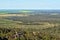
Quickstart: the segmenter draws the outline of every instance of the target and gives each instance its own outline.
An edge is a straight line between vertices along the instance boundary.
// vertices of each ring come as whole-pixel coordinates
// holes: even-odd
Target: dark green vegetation
[[[0,16],[0,39],[4,39],[5,38],[9,40],[60,40],[60,15],[57,15],[53,14],[55,15],[47,14],[31,14],[33,15],[29,14],[27,15],[29,16],[14,16],[10,15],[12,16],[6,16],[8,15],[4,16]],[[24,14],[22,15],[26,15],[28,14]],[[21,14],[16,14],[19,15]],[[2,14],[4,15],[6,14]]]

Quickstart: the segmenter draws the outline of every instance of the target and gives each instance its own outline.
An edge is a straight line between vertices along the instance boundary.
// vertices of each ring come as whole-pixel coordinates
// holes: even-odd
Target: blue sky
[[[0,0],[0,9],[60,9],[60,0]]]

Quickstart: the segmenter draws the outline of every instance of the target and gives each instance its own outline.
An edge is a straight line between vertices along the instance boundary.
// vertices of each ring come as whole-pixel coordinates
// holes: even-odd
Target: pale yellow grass
[[[0,14],[0,16],[23,16],[21,17],[26,16],[30,16],[26,14]]]

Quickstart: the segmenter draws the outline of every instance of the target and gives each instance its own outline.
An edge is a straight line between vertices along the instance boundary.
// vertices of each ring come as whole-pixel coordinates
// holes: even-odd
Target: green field
[[[31,15],[29,16],[23,16],[25,17],[17,16],[0,16],[0,37],[3,38],[7,38],[9,40],[60,40],[60,16],[55,16],[47,15],[49,16],[44,15],[46,16],[42,15]]]

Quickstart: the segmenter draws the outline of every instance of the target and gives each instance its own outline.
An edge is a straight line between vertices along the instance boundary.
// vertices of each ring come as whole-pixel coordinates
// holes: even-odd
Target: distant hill
[[[9,9],[11,10],[0,10],[0,14],[4,13],[13,14],[18,14],[23,13],[34,14],[49,14],[56,13],[60,14],[60,10],[15,10],[17,9],[13,10]]]

